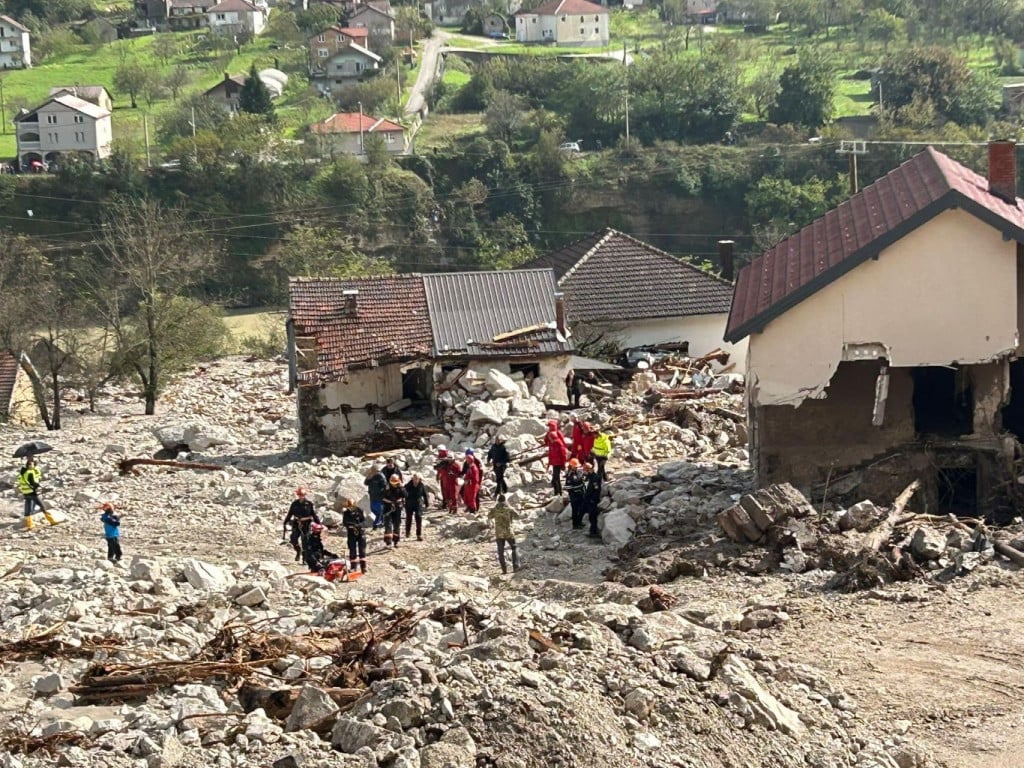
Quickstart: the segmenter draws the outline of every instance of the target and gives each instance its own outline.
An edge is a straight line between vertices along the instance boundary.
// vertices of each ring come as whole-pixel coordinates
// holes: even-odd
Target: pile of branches
[[[270,619],[252,623],[226,625],[191,659],[180,661],[157,661],[141,664],[98,663],[88,669],[79,684],[70,689],[81,703],[109,702],[142,699],[163,689],[188,683],[218,680],[237,685],[259,677],[264,670],[287,656],[306,658],[329,655],[335,663],[320,672],[320,683],[331,688],[362,689],[374,681],[394,674],[383,666],[390,658],[394,644],[405,640],[425,616],[403,609],[387,616],[368,617],[363,615],[345,627],[326,629],[296,636],[284,635],[270,630]]]
[[[114,635],[84,639],[74,644],[60,638],[60,633],[65,624],[61,622],[41,632],[19,640],[0,642],[0,661],[11,661],[15,662],[57,658],[85,658],[94,656],[98,651],[115,652],[123,645],[123,639]]]
[[[88,735],[79,731],[64,731],[45,735],[33,735],[34,722],[29,716],[22,714],[10,719],[0,730],[0,749],[12,755],[19,754],[29,755],[42,751],[53,758],[61,749],[71,746],[87,747],[91,741]]]

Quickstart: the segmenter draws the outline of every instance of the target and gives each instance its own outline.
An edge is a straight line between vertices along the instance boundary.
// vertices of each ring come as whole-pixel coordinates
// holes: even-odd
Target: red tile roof
[[[724,313],[729,310],[733,287],[729,283],[655,247],[613,229],[605,229],[530,262],[523,267],[552,267],[558,279],[558,285],[565,295],[570,321],[577,322],[623,321]]]
[[[762,329],[769,321],[881,251],[943,211],[956,207],[971,213],[1013,239],[1024,242],[1024,199],[1010,203],[989,192],[987,179],[929,147],[753,261],[740,272],[735,289],[725,341],[735,342]]]
[[[260,8],[246,0],[221,0],[218,4],[209,9],[209,13],[224,12],[249,12],[247,13],[261,12]]]
[[[321,134],[360,133],[360,123],[362,123],[362,132],[404,132],[404,127],[399,124],[384,118],[378,118],[371,115],[356,113],[337,113],[332,116],[310,126],[310,132]]]
[[[605,14],[609,12],[607,7],[584,0],[551,0],[528,11],[520,11],[518,15],[528,14],[541,15],[578,14],[586,15],[597,14]]]
[[[378,363],[405,361],[428,356],[431,350],[432,335],[422,278],[418,275],[398,275],[381,277],[350,279],[328,278],[289,278],[290,316],[296,337],[314,337],[317,343],[317,363],[315,369],[298,373],[298,381],[306,385],[336,380],[351,370],[369,367]],[[344,290],[356,289],[355,314],[346,314]]]

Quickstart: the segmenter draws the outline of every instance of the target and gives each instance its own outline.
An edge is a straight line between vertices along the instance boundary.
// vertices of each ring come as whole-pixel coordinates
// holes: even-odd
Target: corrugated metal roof
[[[988,180],[930,146],[754,260],[740,272],[736,283],[725,340],[735,342],[761,329],[773,319],[945,210],[959,207],[1003,231],[1005,236],[1024,242],[1024,201],[1018,198],[1011,204],[989,191]]]
[[[511,356],[566,353],[572,350],[571,342],[560,338],[553,326],[556,320],[554,295],[557,290],[552,269],[427,274],[423,278],[436,356]],[[548,323],[549,328],[533,331],[501,343],[493,342],[493,336],[535,326]]]

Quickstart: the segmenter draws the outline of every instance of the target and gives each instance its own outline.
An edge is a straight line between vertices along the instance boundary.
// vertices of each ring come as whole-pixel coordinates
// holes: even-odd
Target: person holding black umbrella
[[[25,502],[24,513],[26,529],[32,530],[34,526],[33,516],[37,508],[45,514],[47,522],[51,525],[56,525],[57,521],[44,506],[39,497],[39,491],[42,478],[42,473],[36,463],[35,455],[29,454],[26,458],[26,463],[19,473],[16,482],[16,487],[23,497]]]

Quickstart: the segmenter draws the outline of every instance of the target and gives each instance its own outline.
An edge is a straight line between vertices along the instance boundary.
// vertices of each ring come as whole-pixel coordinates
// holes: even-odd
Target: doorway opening
[[[1009,400],[1002,410],[1002,424],[1005,429],[1019,438],[1024,438],[1024,360],[1014,360],[1009,364],[1010,382],[1010,393]]]
[[[978,471],[976,465],[966,467],[957,467],[939,468],[937,472],[938,510],[940,514],[950,514],[973,517],[978,513]]]
[[[968,369],[940,366],[912,368],[915,430],[919,436],[953,437],[972,433],[973,429],[973,396]]]

